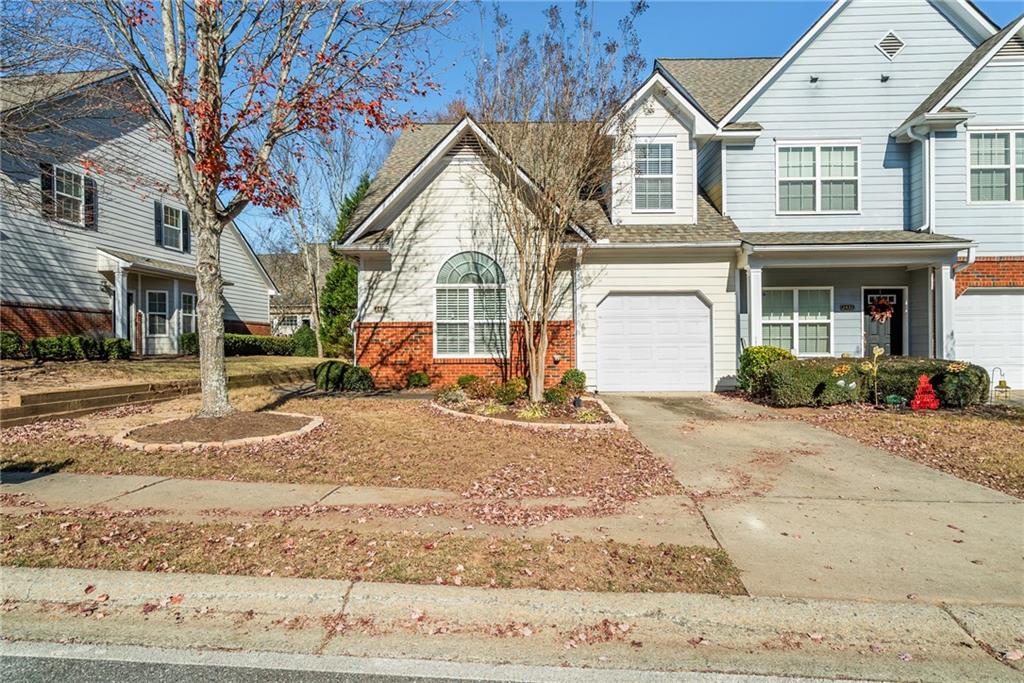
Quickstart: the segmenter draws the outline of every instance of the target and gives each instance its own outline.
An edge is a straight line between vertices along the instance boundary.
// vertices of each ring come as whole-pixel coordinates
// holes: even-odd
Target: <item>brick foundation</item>
[[[75,309],[44,305],[30,305],[4,301],[0,305],[0,328],[7,331],[14,331],[26,342],[38,337],[97,332],[109,334],[113,332],[112,316],[110,310],[98,309]]]
[[[1024,256],[1003,256],[1001,257],[978,257],[972,265],[957,274],[955,284],[957,297],[970,288],[1024,287]]]
[[[271,325],[269,322],[265,323],[257,322],[233,320],[224,320],[225,332],[242,334],[263,335],[271,335]]]
[[[526,375],[526,367],[521,324],[512,323],[510,345],[512,353],[510,359],[438,359],[433,357],[433,326],[431,322],[383,323],[358,324],[356,332],[357,362],[370,370],[379,388],[405,388],[409,373],[420,371],[426,372],[435,386],[454,383],[461,375],[474,374],[497,382]],[[572,321],[554,321],[549,326],[549,343],[545,383],[549,386],[558,382],[565,370],[575,367],[574,325]],[[562,356],[558,363],[554,358],[555,354]]]

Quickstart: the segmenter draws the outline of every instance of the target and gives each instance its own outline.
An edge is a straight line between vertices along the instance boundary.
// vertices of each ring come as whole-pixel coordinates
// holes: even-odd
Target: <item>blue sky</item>
[[[831,0],[743,0],[649,0],[650,6],[637,23],[642,52],[650,67],[655,57],[757,57],[782,55],[831,4]],[[458,19],[443,31],[444,36],[431,37],[432,49],[437,50],[435,79],[443,85],[440,92],[409,103],[409,107],[420,113],[443,109],[445,103],[465,91],[472,78],[474,57],[480,47],[481,25],[479,11],[475,3],[466,2]],[[501,9],[510,17],[514,28],[535,31],[542,27],[542,10],[551,4],[551,0],[500,2]],[[1001,27],[1024,11],[1024,0],[981,0],[975,3]],[[607,35],[616,35],[615,23],[627,10],[627,2],[599,0],[595,7],[597,23]],[[572,2],[561,3],[569,14],[572,10]]]

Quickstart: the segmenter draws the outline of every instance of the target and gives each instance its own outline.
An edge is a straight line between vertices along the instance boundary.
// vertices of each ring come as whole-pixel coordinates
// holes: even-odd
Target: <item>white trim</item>
[[[836,14],[848,4],[850,0],[837,0],[801,37],[785,54],[720,120],[718,126],[719,132],[755,98],[774,79],[776,75],[789,65],[809,42],[813,40],[817,35],[832,19]]]
[[[865,306],[864,308],[865,300],[866,290],[870,289],[885,290],[901,290],[903,294],[902,298],[903,302],[902,323],[902,352],[901,356],[906,357],[913,356],[910,352],[909,325],[909,286],[870,286],[862,285],[860,289],[860,303],[861,313],[860,320],[862,355],[867,357],[868,353],[866,341],[866,332],[864,323],[864,319],[867,313]]]
[[[906,47],[906,43],[894,30],[887,30],[885,34],[875,43],[875,46],[886,59],[891,62],[895,60],[895,58],[899,56]],[[896,52],[890,56],[882,47],[881,44],[890,34],[900,42],[900,46]]]
[[[82,172],[63,166],[53,165],[52,189],[53,207],[53,219],[59,222],[80,227],[85,227],[85,194],[86,174]],[[79,182],[82,194],[80,198],[63,192],[59,192],[57,188],[58,184],[57,177],[59,172],[77,177]],[[78,219],[72,220],[59,215],[58,204],[59,197],[65,197],[79,202]]]
[[[161,202],[161,246],[167,249],[182,252],[184,251],[184,219],[185,211],[182,209],[164,202]],[[167,240],[168,228],[174,231],[176,230],[178,235],[177,246],[169,244]],[[178,226],[166,221],[168,211],[176,212],[178,217]]]
[[[668,79],[656,66],[654,72],[643,82],[626,102],[602,127],[602,131],[607,135],[616,135],[618,131],[617,121],[619,117],[632,108],[656,86],[661,86],[667,94],[673,95],[676,102],[681,105],[688,114],[694,118],[693,135],[709,136],[715,134],[719,128],[702,111],[681,88]]]
[[[198,297],[196,292],[189,292],[181,291],[179,299],[180,323],[179,330],[181,334],[187,333],[184,329],[185,318],[191,318],[193,322],[193,330],[190,332],[198,332],[198,315],[197,311],[198,301]],[[184,303],[185,297],[190,297],[193,299],[192,306],[192,314],[186,314],[184,310]]]
[[[690,141],[691,163],[691,184],[692,224],[696,225],[698,221],[698,156],[696,139],[691,137]]]
[[[501,284],[446,284],[438,283],[436,274],[433,282],[432,313],[432,357],[436,359],[486,359],[505,360],[511,358],[510,313],[508,280]],[[505,341],[503,354],[487,353],[476,353],[475,330],[475,290],[505,291]],[[461,289],[469,292],[467,303],[468,307],[468,316],[467,320],[437,321],[437,291],[442,289],[447,290]],[[468,324],[468,353],[439,353],[437,346],[438,336],[437,327],[438,323]],[[463,253],[478,253],[491,259],[499,269],[501,277],[505,279],[504,268],[500,262],[484,252],[472,249],[459,249],[440,261],[440,265],[437,269],[437,273],[454,257]],[[485,319],[483,322],[498,323],[499,319]]]
[[[938,112],[946,106],[990,61],[1002,48],[1009,41],[1013,38],[1024,25],[1024,15],[1016,21],[1013,28],[991,46],[987,54],[962,78],[957,83],[954,87],[947,92],[937,104],[930,109],[928,113]]]
[[[794,251],[804,253],[809,250],[818,251],[891,251],[914,250],[945,250],[952,249],[963,250],[978,244],[973,242],[935,242],[933,243],[867,243],[803,245],[747,245],[750,254],[755,252]]]
[[[771,320],[766,322],[763,315],[763,302],[761,308],[761,338],[763,344],[763,325],[768,324],[789,324],[792,328],[792,333],[793,348],[787,349],[796,356],[801,358],[822,357],[830,357],[834,355],[835,342],[834,291],[834,286],[801,286],[797,287],[777,286],[761,287],[762,297],[764,292],[773,291],[793,291],[793,317],[788,320]],[[829,290],[829,320],[799,321],[799,297],[798,292],[804,290],[811,290],[816,291]],[[824,353],[799,353],[799,328],[800,324],[809,325],[827,323],[829,327],[828,351]]]
[[[775,216],[836,215],[858,215],[862,213],[863,200],[862,191],[862,151],[860,139],[850,140],[791,140],[776,138],[775,143]],[[780,148],[797,148],[800,147],[814,147],[814,176],[810,178],[782,178],[780,174],[779,157]],[[814,202],[815,209],[811,211],[782,211],[779,206],[780,199],[779,188],[782,181],[808,181],[813,180],[815,193]],[[839,176],[823,178],[821,171],[822,156],[821,151],[823,147],[854,147],[856,151],[856,177]],[[845,181],[854,180],[856,185],[857,210],[830,210],[826,211],[821,209],[822,194],[821,190],[823,181]]]
[[[676,152],[677,146],[676,136],[672,135],[638,136],[633,139],[632,151],[631,178],[632,212],[643,214],[675,214],[677,207],[677,195],[676,190],[677,168]],[[637,181],[639,177],[648,178],[663,179],[667,177],[670,179],[671,199],[671,207],[667,209],[663,208],[645,209],[637,209]],[[672,173],[667,176],[663,174],[653,174],[641,176],[637,175],[637,156],[636,151],[638,146],[661,145],[667,145],[671,146],[670,158],[672,166]],[[696,166],[694,166],[694,177],[696,177]]]
[[[1017,199],[1016,190],[1016,172],[1024,167],[1017,164],[1016,157],[1018,135],[1024,135],[1024,127],[1016,126],[1003,127],[991,126],[966,128],[965,160],[966,168],[966,202],[968,206],[981,206],[986,207],[1019,205],[1024,203],[1024,199]],[[972,137],[979,134],[1007,134],[1009,139],[1009,165],[989,165],[971,166],[971,155]],[[1007,169],[1009,173],[1009,195],[1008,200],[972,200],[971,172],[973,169],[986,170],[1000,170]]]
[[[727,189],[727,174],[726,170],[727,166],[727,155],[726,150],[727,146],[724,140],[720,144],[720,173],[721,195],[721,212],[723,216],[728,216]]]
[[[165,289],[145,289],[145,304],[146,318],[143,332],[145,338],[166,338],[170,336],[170,297],[169,290]],[[163,334],[150,333],[149,317],[155,314],[150,311],[150,301],[149,297],[150,293],[164,294],[165,307],[163,315],[165,324],[165,330]],[[145,353],[145,342],[142,349]]]

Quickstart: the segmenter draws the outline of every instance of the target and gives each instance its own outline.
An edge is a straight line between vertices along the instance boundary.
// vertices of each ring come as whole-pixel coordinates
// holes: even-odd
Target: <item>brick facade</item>
[[[957,274],[955,283],[956,293],[958,297],[970,288],[1024,287],[1024,256],[1002,256],[998,257],[978,257],[972,265]]]
[[[512,323],[510,345],[512,353],[510,359],[437,359],[433,357],[433,326],[431,322],[385,322],[358,325],[356,330],[357,362],[370,370],[379,388],[405,388],[409,373],[420,371],[427,372],[435,386],[454,383],[460,375],[473,374],[495,381],[503,381],[512,377],[526,376],[526,367],[521,324]],[[550,324],[546,380],[547,385],[556,384],[565,370],[575,367],[574,325],[572,321],[554,321]],[[555,355],[561,358],[556,362]]]
[[[0,326],[3,330],[16,332],[26,343],[37,337],[97,332],[110,334],[114,331],[111,311],[101,309],[75,309],[36,304],[24,304],[5,301],[0,304]]]
[[[271,324],[268,322],[264,323],[258,322],[234,320],[224,320],[225,332],[242,334],[263,335],[271,335]]]

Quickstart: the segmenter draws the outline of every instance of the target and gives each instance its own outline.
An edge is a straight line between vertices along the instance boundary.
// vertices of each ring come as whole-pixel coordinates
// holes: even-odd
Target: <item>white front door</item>
[[[694,294],[610,294],[598,307],[597,344],[598,348],[597,383],[598,391],[711,391],[711,312],[707,304]]]
[[[1024,289],[985,290],[981,288],[969,289],[954,301],[954,320],[955,354],[957,359],[969,361],[983,367],[991,374],[996,367],[1001,369],[1012,389],[1024,389]],[[995,380],[1000,379],[996,372]]]

